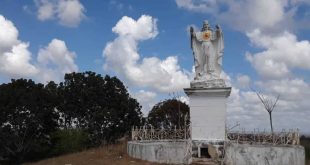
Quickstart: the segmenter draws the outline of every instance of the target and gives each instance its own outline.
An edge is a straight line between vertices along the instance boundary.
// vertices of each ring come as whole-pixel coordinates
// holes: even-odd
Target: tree
[[[115,77],[105,76],[104,78],[99,74],[93,72],[75,73],[65,74],[65,81],[61,83],[58,88],[59,90],[59,94],[63,101],[59,107],[61,113],[64,120],[64,128],[70,128],[74,127],[85,130],[89,133],[90,141],[95,145],[105,142],[110,142],[122,136],[126,133],[130,131],[131,126],[136,125],[142,125],[142,118],[141,107],[135,99],[131,98],[125,87],[121,81]]]
[[[258,97],[264,106],[265,110],[268,112],[270,121],[271,132],[272,134],[274,133],[273,129],[272,118],[272,113],[279,99],[280,95],[278,95],[274,101],[273,99],[263,96],[265,95],[261,94],[260,93],[255,91]]]
[[[11,83],[0,85],[0,154],[3,159],[11,163],[20,163],[26,158],[31,159],[44,152],[46,146],[50,145],[50,135],[57,127],[58,116],[54,109],[55,105],[55,97],[45,89],[43,84],[36,84],[31,80],[19,79],[17,80],[12,80]]]
[[[184,123],[188,124],[190,123],[189,110],[189,106],[186,104],[176,99],[170,99],[163,101],[156,104],[152,109],[149,114],[147,119],[149,124],[150,124],[156,128],[173,128],[175,127],[180,128],[184,128]]]

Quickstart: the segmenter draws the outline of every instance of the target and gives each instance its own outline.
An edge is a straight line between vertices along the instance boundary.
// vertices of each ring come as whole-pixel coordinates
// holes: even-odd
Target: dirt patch
[[[82,152],[71,154],[66,155],[53,158],[46,159],[38,162],[28,163],[23,164],[25,165],[113,165],[111,164],[120,165],[160,165],[157,163],[153,163],[136,159],[129,157],[126,150],[127,148],[127,143],[121,143],[123,144],[118,144],[106,146],[94,149],[87,150]],[[159,164],[162,165],[164,164]]]

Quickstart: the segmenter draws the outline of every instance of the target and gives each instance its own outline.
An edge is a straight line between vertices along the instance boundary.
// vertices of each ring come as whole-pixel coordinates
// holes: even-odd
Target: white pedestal
[[[227,98],[230,94],[231,90],[231,87],[226,87],[224,88],[188,88],[184,89],[185,93],[189,96],[190,104],[190,114],[192,130],[192,141],[210,141],[208,142],[217,141],[225,141],[226,112],[226,106]]]

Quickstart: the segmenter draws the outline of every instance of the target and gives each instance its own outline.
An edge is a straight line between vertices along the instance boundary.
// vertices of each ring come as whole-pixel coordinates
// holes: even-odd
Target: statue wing
[[[202,45],[200,41],[198,41],[196,37],[193,37],[192,40],[192,44],[191,42],[192,46],[193,52],[195,63],[196,68],[198,66],[202,68],[205,67],[201,65],[203,65],[203,54]]]
[[[219,76],[222,70],[222,59],[224,47],[224,39],[222,31],[219,28],[219,36],[217,36],[215,40],[212,42],[213,46],[215,49],[217,61],[216,70],[216,71]]]

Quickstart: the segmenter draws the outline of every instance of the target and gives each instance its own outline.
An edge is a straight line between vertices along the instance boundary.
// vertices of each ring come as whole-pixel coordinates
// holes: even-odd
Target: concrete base
[[[187,141],[183,141],[179,140],[181,141],[129,141],[127,144],[127,151],[129,155],[130,156],[136,158],[153,162],[172,164],[189,164],[192,162],[191,149],[191,142]]]
[[[225,165],[305,165],[305,152],[304,147],[295,145],[277,145],[275,146],[258,144],[260,145],[250,144],[244,144],[228,143],[225,147]]]
[[[192,143],[192,156],[198,158],[208,158],[217,159],[222,157],[224,152],[224,147],[223,149],[224,143],[224,141],[208,141],[202,140],[204,141],[193,140]],[[207,149],[207,153],[201,151],[204,149]]]
[[[223,88],[188,88],[184,89],[185,93],[189,96],[190,105],[190,114],[192,130],[192,140],[196,140],[198,141],[202,140],[211,141],[225,141],[226,111],[226,106],[227,98],[230,94],[231,90],[231,87],[227,87]]]

